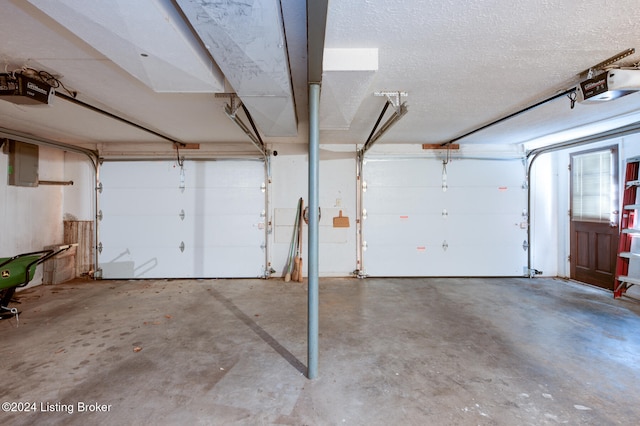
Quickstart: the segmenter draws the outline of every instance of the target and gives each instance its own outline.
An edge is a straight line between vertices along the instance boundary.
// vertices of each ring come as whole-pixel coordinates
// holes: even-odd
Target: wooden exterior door
[[[614,285],[617,249],[619,236],[618,223],[618,210],[617,147],[575,153],[571,157],[571,183],[570,238],[571,242],[570,253],[570,273],[572,279],[612,290]]]

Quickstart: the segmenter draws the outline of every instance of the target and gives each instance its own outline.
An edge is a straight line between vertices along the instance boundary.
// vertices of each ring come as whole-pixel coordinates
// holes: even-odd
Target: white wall
[[[8,186],[7,181],[8,155],[0,154],[0,169],[4,175],[0,180],[0,257],[9,257],[22,253],[41,250],[48,245],[61,243],[63,238],[63,223],[62,216],[63,190],[61,186],[41,185],[37,187],[26,187]],[[39,180],[65,180],[63,157],[62,151],[45,147],[39,147]],[[31,283],[37,284],[42,282],[41,266]]]
[[[319,276],[349,276],[356,268],[356,234],[355,221],[356,199],[356,170],[355,149],[345,152],[335,152],[321,148],[319,170],[319,203],[322,213],[319,234]],[[271,237],[271,267],[277,272],[272,276],[277,277],[283,275],[288,255],[292,229],[289,225],[293,222],[298,199],[302,197],[306,206],[309,202],[308,191],[308,154],[304,152],[287,150],[287,147],[274,147],[281,154],[272,158],[271,165],[272,172],[270,217],[273,223]],[[332,218],[338,215],[339,210],[343,210],[343,215],[350,217],[350,228],[332,228]],[[306,277],[308,256],[307,249],[308,240],[307,235],[308,229],[306,224],[303,229],[303,269]]]
[[[560,258],[568,255],[568,248],[564,245],[569,241],[561,237],[562,233],[559,229],[560,222],[559,218],[563,215],[567,215],[568,207],[568,200],[564,200],[565,196],[568,197],[566,189],[558,186],[561,185],[559,175],[561,169],[558,165],[558,154],[549,152],[535,159],[531,171],[530,241],[531,259],[531,267],[540,271],[545,276],[565,276],[559,273]],[[562,209],[565,204],[567,207],[564,214]]]
[[[64,180],[74,182],[73,186],[65,186],[64,191],[63,216],[64,220],[93,220],[95,216],[94,210],[95,200],[95,174],[92,163],[85,155],[67,152],[64,152]]]

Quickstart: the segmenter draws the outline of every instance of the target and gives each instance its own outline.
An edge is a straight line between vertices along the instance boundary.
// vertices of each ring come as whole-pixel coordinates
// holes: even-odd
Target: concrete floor
[[[640,419],[640,302],[631,299],[613,300],[610,293],[574,283],[552,279],[370,279],[323,279],[320,283],[320,339],[319,378],[310,382],[304,375],[306,362],[306,284],[267,280],[76,281],[62,285],[37,287],[18,293],[21,312],[18,328],[15,319],[0,321],[0,369],[2,376],[0,402],[16,403],[8,408],[32,410],[37,412],[0,412],[1,424],[70,424],[361,425],[633,425]],[[87,412],[100,407],[104,412]]]

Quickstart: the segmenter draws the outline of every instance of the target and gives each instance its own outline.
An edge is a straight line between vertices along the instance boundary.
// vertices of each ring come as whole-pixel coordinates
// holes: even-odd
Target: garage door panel
[[[263,220],[258,214],[250,215],[205,216],[201,215],[195,217],[191,216],[186,217],[182,224],[184,232],[179,235],[184,235],[186,241],[192,242],[199,247],[208,245],[223,246],[241,246],[252,247],[257,243],[261,243],[261,239],[264,235]],[[235,232],[228,232],[231,228]]]
[[[363,238],[366,244],[363,253],[364,273],[374,276],[504,276],[521,275],[527,262],[527,253],[522,247],[527,238],[526,217],[521,216],[526,208],[526,191],[522,190],[523,168],[519,161],[458,160],[447,165],[447,189],[442,191],[442,162],[432,159],[385,161],[367,163],[362,171],[368,189],[363,194],[363,207],[368,215],[363,222]],[[430,175],[431,181],[418,184],[416,176],[425,176],[425,170],[439,171]],[[406,187],[388,185],[390,180],[395,184],[405,181]],[[393,173],[404,173],[404,178],[393,177]],[[370,163],[375,169],[370,173]]]
[[[429,214],[441,214],[442,210],[441,203],[445,198],[441,190],[429,190],[432,188],[416,187],[407,188],[405,187],[376,187],[369,188],[365,194],[365,199],[385,200],[377,205],[375,210],[367,209],[367,213],[385,214],[396,215],[397,217],[416,214],[416,213]]]
[[[100,256],[101,260],[100,264],[105,278],[112,279],[153,278],[161,278],[172,277],[176,270],[185,270],[192,260],[190,255],[180,251],[179,246],[155,246],[120,247],[114,246],[105,246]],[[184,275],[185,279],[191,275]]]
[[[205,247],[204,250],[198,250],[195,257],[193,269],[196,273],[195,277],[209,277],[213,276],[221,278],[234,278],[241,277],[254,278],[263,276],[265,268],[265,254],[263,249],[253,250],[249,250],[245,247],[231,246],[218,246],[214,247]]]
[[[508,261],[514,257],[514,253],[526,255],[526,251],[523,250],[522,245],[513,244],[509,246],[488,248],[485,244],[470,244],[465,242],[460,244],[453,241],[449,246],[445,254],[449,261],[449,274],[445,274],[446,271],[442,271],[439,275],[462,276],[519,276],[523,274],[523,265]]]
[[[261,188],[264,181],[264,163],[252,161],[216,161],[212,162],[185,162],[183,178],[180,169],[169,162],[145,162],[105,163],[101,172],[103,191],[99,201],[104,218],[99,224],[99,235],[103,250],[98,259],[105,278],[180,278],[203,277],[255,277],[265,270],[265,238],[264,223],[265,195]]]
[[[206,278],[214,276],[218,278],[259,277],[264,273],[264,251],[247,252],[246,247],[193,247],[187,244],[182,252],[179,246],[141,246],[132,248],[126,247],[105,247],[103,251],[101,265],[105,277],[109,279],[138,279],[174,277],[178,271],[181,278]],[[244,262],[237,262],[238,258],[242,258]]]
[[[492,241],[499,241],[509,240],[518,236],[522,236],[524,229],[520,227],[522,218],[511,215],[497,215],[479,214],[477,215],[461,215],[449,217],[449,227],[456,231],[449,234],[456,237],[460,236],[469,241],[476,241],[486,243]]]
[[[421,167],[419,164],[416,168],[416,160],[366,160],[364,167],[366,170],[366,179],[376,182],[376,187],[407,187],[431,185],[434,186],[441,186],[442,167],[440,162],[439,167],[434,168],[433,166]]]
[[[208,188],[199,190],[199,195],[194,202],[193,209],[193,213],[197,215],[226,215],[243,214],[251,207],[258,215],[265,208],[264,201],[264,195],[258,186],[251,188]]]
[[[211,162],[186,162],[184,171],[186,188],[227,188],[248,187],[255,186],[257,182],[263,182],[265,177],[264,166],[261,161],[247,161],[220,160]],[[240,162],[242,164],[239,169]]]
[[[513,213],[521,214],[523,209],[522,202],[523,198],[526,198],[526,191],[521,189],[513,190],[501,190],[497,187],[481,186],[471,186],[467,188],[457,187],[449,187],[444,197],[434,197],[433,199],[436,204],[442,202],[442,207],[446,208],[450,214],[455,213],[462,213],[472,211],[475,213],[494,213],[498,214]]]
[[[169,187],[178,187],[180,183],[180,169],[173,161],[159,161],[155,162],[104,162],[100,170],[107,170],[106,175],[101,172],[100,176],[102,182],[104,177],[108,177],[108,188],[130,188],[132,183],[132,171],[136,174],[134,180],[137,188],[144,189],[148,188]],[[112,169],[117,169],[121,172],[113,173],[109,172]]]
[[[104,215],[147,215],[154,212],[158,214],[171,214],[175,212],[176,218],[181,210],[177,207],[187,204],[187,200],[185,196],[179,192],[178,187],[162,187],[160,188],[109,188],[103,191],[100,198],[100,208]]]
[[[491,187],[476,187],[465,190],[461,189],[456,193],[457,197],[452,197],[451,202],[458,204],[461,211],[467,210],[471,210],[478,213],[493,213],[502,214],[510,212],[522,213],[522,199],[526,197],[526,193],[522,191],[508,193],[499,191]]]
[[[401,204],[406,215],[409,212],[416,212],[419,207],[420,209],[420,204],[410,199],[406,199],[414,192],[409,188],[389,187],[377,187],[373,188],[367,189],[366,196],[368,197],[387,200],[387,204],[378,206],[376,210],[376,214],[395,214],[399,216],[397,207],[403,200],[407,200]]]
[[[373,246],[369,245],[363,255],[366,274],[370,276],[487,276],[520,275],[522,270],[521,266],[514,268],[510,264],[507,269],[495,265],[495,259],[502,255],[496,251],[486,251],[486,247],[473,245],[459,246],[446,241],[448,247],[446,252],[440,243],[426,244],[418,246],[399,245],[393,246]],[[507,253],[506,260],[511,254]]]
[[[447,223],[442,219],[440,215],[420,215],[416,214],[407,217],[395,215],[368,215],[367,219],[364,221],[366,229],[384,230],[384,232],[376,232],[373,234],[376,244],[387,245],[385,244],[393,245],[400,241],[406,242],[411,245],[421,246],[432,240],[439,241],[446,233]],[[431,225],[438,222],[440,226],[435,227]],[[367,232],[364,233],[365,240],[367,240]]]
[[[407,244],[397,245],[369,245],[363,254],[363,258],[367,267],[367,273],[371,275],[380,276],[419,276],[424,275],[424,271],[433,268],[433,258],[427,254],[435,249],[425,245],[415,246],[411,246]],[[375,265],[370,272],[369,265]]]
[[[180,236],[184,226],[176,215],[175,217],[159,216],[109,216],[104,218],[100,223],[101,230],[108,230],[100,233],[100,240],[103,245],[118,243],[124,240],[137,242],[146,245],[164,244],[165,241],[180,241]],[[126,235],[126,239],[123,239],[122,235]]]
[[[510,190],[521,189],[525,180],[525,169],[521,161],[503,160],[469,160],[463,159],[451,161],[447,166],[447,180],[449,187],[459,187],[463,188],[478,187],[504,187]]]
[[[496,258],[508,259],[513,257],[513,250],[525,253],[521,246],[515,246],[493,250],[487,250],[486,246],[466,243],[459,246],[454,240],[445,250],[439,245],[431,244],[415,247],[404,246],[368,247],[364,254],[367,267],[367,274],[374,276],[518,276],[523,274],[523,266],[506,262],[496,266]],[[370,264],[375,264],[375,268],[369,268]]]

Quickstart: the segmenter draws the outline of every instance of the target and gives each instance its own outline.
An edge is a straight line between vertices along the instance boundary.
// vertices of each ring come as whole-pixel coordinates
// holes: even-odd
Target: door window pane
[[[572,220],[603,222],[609,222],[613,220],[612,214],[615,209],[615,185],[614,176],[616,156],[612,149],[576,155],[572,157],[572,210]]]

